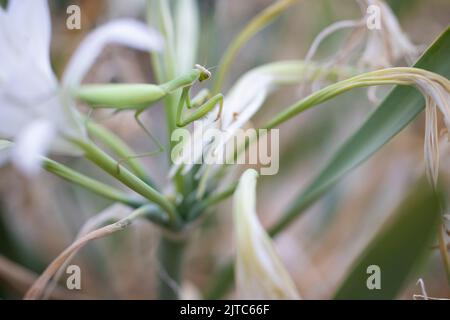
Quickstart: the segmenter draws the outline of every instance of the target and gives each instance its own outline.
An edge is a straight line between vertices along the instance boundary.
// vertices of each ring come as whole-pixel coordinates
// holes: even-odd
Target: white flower
[[[34,173],[39,171],[40,167],[40,157],[48,152],[51,142],[56,134],[54,125],[44,119],[38,119],[29,124],[26,130],[19,135],[16,140],[16,146],[12,151],[12,159],[17,168],[23,172],[28,173]],[[39,140],[42,143],[34,143]]]
[[[237,290],[239,298],[248,299],[301,299],[294,284],[279,258],[269,236],[268,236],[258,220],[256,212],[256,186],[257,172],[252,169],[248,169],[242,176],[234,196],[234,210],[233,214],[235,231],[236,253],[235,271]]]
[[[83,41],[71,60],[64,74],[62,86],[51,69],[50,60],[51,22],[47,0],[11,0],[6,10],[0,8],[0,138],[14,141],[13,161],[25,174],[35,174],[39,168],[40,158],[49,150],[70,155],[80,153],[65,140],[63,136],[85,136],[84,127],[74,106],[75,102],[70,95],[70,91],[79,84],[105,45],[109,43],[117,43],[127,45],[142,50],[159,50],[162,46],[162,40],[156,32],[148,29],[145,24],[126,19],[109,23],[95,30]]]

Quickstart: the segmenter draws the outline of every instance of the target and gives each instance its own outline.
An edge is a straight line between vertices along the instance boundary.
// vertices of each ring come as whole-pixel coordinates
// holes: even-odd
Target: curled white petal
[[[47,152],[56,133],[56,130],[52,123],[44,119],[39,119],[28,125],[22,133],[17,137],[12,153],[12,159],[15,166],[23,173],[29,176],[34,175],[39,172],[42,158]]]
[[[393,58],[396,59],[404,57],[410,60],[414,59],[418,53],[418,49],[408,38],[403,32],[399,23],[395,15],[387,4],[382,1],[378,0],[377,3],[381,8],[381,16],[383,23],[386,27],[385,34],[390,39],[390,45],[393,51]]]
[[[146,24],[130,19],[121,19],[106,24],[98,28],[87,36],[80,45],[68,64],[63,77],[63,84],[67,87],[71,87],[79,85],[86,74],[98,56],[105,45],[115,43],[146,51],[158,51],[162,49],[163,45],[163,39],[157,31],[149,28]]]
[[[234,196],[234,221],[236,245],[236,258],[235,267],[237,291],[239,298],[248,299],[301,299],[294,284],[279,258],[269,237],[260,223],[257,217],[256,210],[256,186],[257,172],[252,169],[248,169],[242,176]]]
[[[439,139],[437,121],[437,115],[436,104],[432,101],[430,97],[426,97],[426,106],[425,111],[426,119],[425,132],[424,147],[424,151],[426,167],[426,173],[427,177],[432,184],[436,186],[438,178],[439,158]]]
[[[305,61],[310,61],[313,57],[317,51],[319,46],[324,40],[326,38],[333,33],[339,30],[343,29],[359,27],[364,24],[364,20],[341,20],[333,23],[324,29],[317,35],[309,49],[305,57]]]
[[[381,0],[365,0],[367,6],[372,5],[376,5],[380,10],[381,30],[368,30],[366,46],[360,62],[363,64],[376,68],[383,67],[387,67],[391,65],[397,60],[403,58],[409,63],[412,63],[418,54],[418,47],[413,44],[404,33],[395,15],[387,4]]]

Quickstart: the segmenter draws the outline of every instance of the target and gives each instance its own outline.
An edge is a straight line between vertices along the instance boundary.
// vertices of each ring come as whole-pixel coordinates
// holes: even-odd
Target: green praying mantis
[[[176,126],[182,127],[205,116],[219,103],[219,111],[217,117],[219,120],[223,106],[223,95],[219,93],[211,97],[207,89],[201,90],[192,100],[190,97],[190,90],[196,81],[202,82],[210,78],[212,73],[203,66],[197,64],[192,70],[181,76],[160,85],[150,84],[118,84],[96,85],[86,85],[80,88],[76,94],[77,98],[87,103],[94,108],[113,108],[117,111],[128,110],[135,110],[136,119],[143,112],[170,94],[181,88],[183,88],[177,109],[176,118]],[[183,119],[183,108],[185,104],[188,109],[196,108],[196,110]]]
[[[182,88],[182,91],[177,108],[176,117],[176,126],[183,127],[205,116],[214,109],[217,104],[219,104],[219,108],[216,120],[220,119],[223,107],[223,95],[219,93],[211,97],[208,89],[202,89],[194,98],[190,99],[190,91],[196,81],[201,82],[208,80],[211,76],[211,72],[204,67],[197,64],[194,68],[185,74],[174,79],[159,85],[151,84],[123,84],[85,85],[78,89],[75,96],[80,100],[89,104],[93,109],[106,108],[115,109],[115,113],[126,110],[135,110],[135,120],[139,125],[159,147],[159,150],[134,156],[133,157],[151,156],[164,150],[163,146],[159,143],[145,127],[139,119],[139,116],[146,110],[177,90]],[[189,109],[197,109],[184,117],[184,105]]]

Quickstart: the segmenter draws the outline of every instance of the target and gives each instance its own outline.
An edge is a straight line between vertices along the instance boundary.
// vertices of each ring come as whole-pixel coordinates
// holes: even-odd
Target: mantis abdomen
[[[149,84],[131,84],[116,84],[114,85],[108,84],[106,85],[83,85],[77,92],[77,98],[85,102],[89,103],[92,107],[101,108],[132,109],[139,109],[144,108],[162,99],[167,93],[164,89],[157,85]]]

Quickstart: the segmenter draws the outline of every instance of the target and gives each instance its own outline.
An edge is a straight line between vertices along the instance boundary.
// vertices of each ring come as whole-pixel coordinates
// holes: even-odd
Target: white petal
[[[364,21],[360,20],[344,20],[338,21],[333,23],[324,29],[317,35],[309,49],[305,57],[305,61],[310,61],[313,57],[317,51],[319,46],[324,40],[326,38],[333,33],[339,30],[349,28],[353,28],[358,27],[363,25]]]
[[[6,13],[2,20],[0,35],[0,58],[7,56],[11,59],[5,60],[0,60],[1,64],[9,68],[7,60],[14,60],[20,63],[25,59],[30,59],[34,61],[36,69],[40,69],[48,76],[53,74],[50,63],[51,20],[48,5],[46,0],[12,0],[9,4]]]
[[[390,65],[389,53],[386,48],[382,33],[387,31],[381,30],[369,30],[367,37],[367,42],[364,51],[360,60],[360,63],[371,68],[389,67]]]
[[[74,119],[76,111],[70,106],[71,100],[63,101],[63,95],[58,95],[57,83],[37,69],[33,69],[33,63],[29,61],[16,69],[14,74],[8,80],[4,85],[0,87],[0,137],[5,138],[12,138],[18,135],[31,123],[40,118],[45,118],[52,122],[62,132],[73,134],[75,132],[80,132],[80,127]]]
[[[299,299],[300,297],[291,278],[281,262],[269,237],[260,223],[257,217],[256,210],[256,186],[257,172],[252,169],[248,169],[242,176],[234,196],[234,221],[236,245],[236,261],[235,266],[236,278],[236,282],[239,298],[248,299]]]
[[[437,121],[437,110],[436,105],[430,96],[425,96],[426,100],[425,115],[426,117],[425,128],[424,150],[426,169],[426,174],[429,181],[432,185],[436,186],[438,181],[439,161],[439,139]]]
[[[382,8],[380,13],[383,20],[383,23],[387,30],[384,31],[389,40],[390,44],[389,44],[393,52],[393,58],[398,59],[403,57],[410,60],[415,58],[418,53],[418,49],[408,38],[403,32],[399,23],[395,15],[387,4],[382,1],[378,1],[378,5]]]
[[[42,159],[49,149],[56,132],[56,130],[51,122],[43,119],[39,119],[27,126],[24,131],[20,134],[15,143],[13,150],[12,157],[14,165],[22,172],[27,175],[34,175],[39,172]]]
[[[130,19],[121,19],[106,24],[98,28],[91,33],[84,39],[71,59],[65,71],[63,78],[63,85],[70,87],[79,85],[101,51],[107,44],[120,44],[132,47],[136,49],[148,51],[158,51],[162,49],[163,43],[162,38],[158,32],[149,28],[146,24]]]

